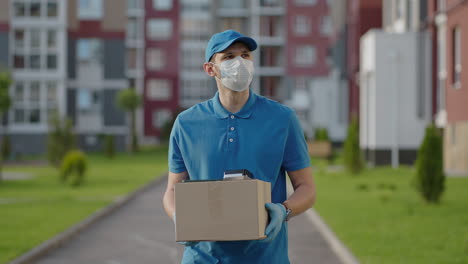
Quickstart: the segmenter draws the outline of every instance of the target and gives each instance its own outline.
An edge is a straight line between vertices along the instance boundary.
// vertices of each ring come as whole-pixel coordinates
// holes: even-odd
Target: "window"
[[[461,52],[461,31],[459,26],[458,26],[454,28],[453,33],[453,87],[456,88],[460,88],[461,86],[461,73],[462,69],[461,60],[462,55]]]
[[[333,28],[332,21],[330,16],[323,16],[321,19],[321,28],[320,28],[322,35],[326,36],[330,36],[333,32]]]
[[[182,66],[184,70],[195,71],[202,71],[202,65],[204,61],[204,49],[197,48],[193,47],[184,47],[182,50],[182,55],[181,59],[182,63]]]
[[[23,102],[25,98],[24,93],[24,86],[23,82],[17,82],[14,87],[14,93],[13,97],[15,102]]]
[[[282,54],[281,48],[277,47],[269,47],[264,46],[260,47],[260,66],[265,67],[277,67],[281,65],[281,58],[283,57]]]
[[[138,24],[136,20],[137,19],[129,19],[127,23],[127,39],[137,39],[138,37]]]
[[[223,19],[222,20],[223,30],[233,29],[234,30],[241,33],[244,32],[245,25],[244,24],[244,19],[242,18],[225,18]],[[236,1],[232,1],[230,2],[234,2]],[[207,27],[205,28],[210,28],[208,27]]]
[[[35,1],[30,3],[30,9],[29,7],[30,13],[29,15],[32,17],[40,17],[41,15],[41,3]]]
[[[147,28],[147,34],[150,39],[155,40],[167,40],[171,38],[172,30],[172,21],[168,19],[151,19],[148,21]]]
[[[26,3],[20,2],[15,2],[14,5],[14,16],[17,17],[22,17],[26,16]]]
[[[315,64],[316,60],[316,49],[314,46],[310,45],[306,45],[302,46],[297,46],[296,49],[295,60],[295,64],[299,66],[311,66]]]
[[[81,114],[85,114],[94,112],[98,112],[100,108],[100,95],[98,91],[96,91],[88,89],[79,89],[78,91],[77,102],[78,110]]]
[[[171,9],[173,4],[172,5],[172,0],[153,0],[153,5],[154,9],[159,10],[169,10]]]
[[[48,1],[47,4],[47,17],[52,18],[57,17],[58,13],[58,9],[57,2],[53,1]]]
[[[127,69],[135,69],[136,67],[136,57],[137,53],[136,49],[127,49],[127,55],[126,59],[127,65]]]
[[[268,16],[262,16],[260,19],[260,35],[263,36],[272,37],[279,36],[279,31],[281,23],[280,22],[280,17]]]
[[[221,8],[236,9],[241,8],[245,8],[245,1],[243,0],[235,0],[237,1],[229,0],[221,0],[220,6]]]
[[[102,0],[78,0],[78,18],[81,19],[99,19],[102,17],[103,13]]]
[[[260,2],[261,6],[268,7],[277,7],[282,5],[282,0],[260,0]]]
[[[141,0],[127,0],[127,6],[128,10],[139,9],[140,7],[139,1]]]
[[[30,82],[24,81],[17,81],[13,86],[13,102],[11,114],[12,114],[12,123],[21,125],[28,124],[38,124],[43,123],[46,121],[50,111],[56,110],[57,104],[57,82],[53,81],[49,81],[45,83],[40,81],[34,81]]]
[[[32,29],[30,32],[30,43],[31,49],[39,49],[41,45],[41,32],[38,30],[40,29]]]
[[[96,39],[79,39],[77,43],[77,57],[79,62],[82,63],[99,63],[101,62],[102,50],[102,44],[100,40]]]
[[[302,15],[297,15],[293,17],[294,21],[294,28],[295,34],[299,36],[303,36],[309,34],[311,30],[311,27],[310,18],[306,16]]]
[[[157,48],[151,48],[147,49],[147,54],[146,58],[147,62],[147,68],[151,70],[159,70],[163,68],[165,66],[166,62],[166,57],[162,50]]]
[[[166,101],[170,99],[171,97],[171,90],[170,83],[172,83],[168,80],[160,79],[152,79],[148,81],[147,86],[147,97],[151,100],[155,100]]]
[[[49,81],[48,83],[47,81],[47,102],[48,106],[55,105],[57,102],[57,83],[53,81]]]
[[[167,122],[171,119],[172,115],[171,111],[168,109],[161,109],[153,112],[152,118],[153,120],[153,127],[155,128],[159,128],[163,127],[166,123]]]
[[[52,54],[48,54],[50,55],[47,55],[47,69],[52,70],[58,69],[57,68],[57,55]]]
[[[317,0],[295,0],[296,5],[301,6],[311,6],[316,4],[317,2]]]
[[[29,56],[29,68],[35,70],[39,70],[41,67],[41,55],[37,54],[34,54]]]
[[[192,16],[183,16],[181,22],[181,32],[184,39],[203,40],[209,39],[211,32],[211,22],[207,16],[194,17]]]
[[[21,54],[15,54],[14,57],[14,68],[19,69],[24,69],[25,67],[25,56]]]
[[[22,29],[18,29],[14,31],[14,45],[15,49],[23,49],[25,46],[25,31]]]
[[[54,30],[48,30],[47,33],[47,48],[50,49],[55,49],[57,46],[57,32]]]

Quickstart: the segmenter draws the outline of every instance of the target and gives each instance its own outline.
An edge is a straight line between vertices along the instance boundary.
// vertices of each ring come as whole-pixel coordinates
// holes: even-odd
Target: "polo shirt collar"
[[[237,117],[242,118],[249,118],[253,112],[254,106],[257,96],[250,88],[249,94],[249,98],[246,103],[239,112],[233,114]],[[228,116],[232,114],[224,108],[220,102],[219,96],[219,92],[216,92],[215,96],[212,98],[213,108],[215,113],[218,118],[223,119],[228,118]]]

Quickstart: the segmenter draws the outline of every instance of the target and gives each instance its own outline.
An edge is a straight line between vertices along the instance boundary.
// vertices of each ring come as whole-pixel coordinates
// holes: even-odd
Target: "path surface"
[[[165,182],[162,183],[151,188],[141,194],[124,206],[100,221],[92,225],[86,230],[58,249],[36,262],[36,264],[157,264],[171,264],[180,262],[184,247],[174,242],[174,232],[172,223],[165,214],[160,203],[165,187]],[[330,248],[316,228],[304,214],[292,219],[289,224],[289,255],[292,264],[341,264],[338,258]]]

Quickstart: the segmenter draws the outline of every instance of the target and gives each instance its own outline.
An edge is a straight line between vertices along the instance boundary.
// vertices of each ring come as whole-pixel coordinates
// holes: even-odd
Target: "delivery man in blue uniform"
[[[272,203],[265,204],[270,220],[265,232],[267,237],[262,240],[238,241],[224,241],[182,242],[185,246],[182,263],[221,264],[245,264],[252,263],[282,264],[289,263],[288,254],[287,221],[290,217],[300,214],[311,207],[315,201],[315,190],[307,147],[299,121],[291,108],[254,93],[250,88],[254,72],[253,57],[252,53],[257,47],[255,40],[232,30],[228,30],[213,35],[206,47],[204,71],[216,80],[218,90],[212,99],[198,104],[179,114],[171,131],[169,150],[169,172],[167,188],[163,200],[165,211],[171,219],[175,220],[174,185],[186,179],[196,180],[221,179],[226,170],[247,169],[252,173],[254,178],[272,183]],[[294,193],[288,198],[286,191],[286,171],[292,183]]]

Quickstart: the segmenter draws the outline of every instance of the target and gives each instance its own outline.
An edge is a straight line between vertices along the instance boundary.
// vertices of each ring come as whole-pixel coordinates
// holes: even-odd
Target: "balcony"
[[[284,67],[280,66],[270,66],[264,67],[266,66],[259,66],[261,67],[257,67],[255,71],[257,75],[262,76],[281,76],[285,75],[285,71]]]
[[[217,16],[220,17],[241,17],[241,18],[250,16],[249,15],[249,10],[246,8],[219,8],[217,11]]]

